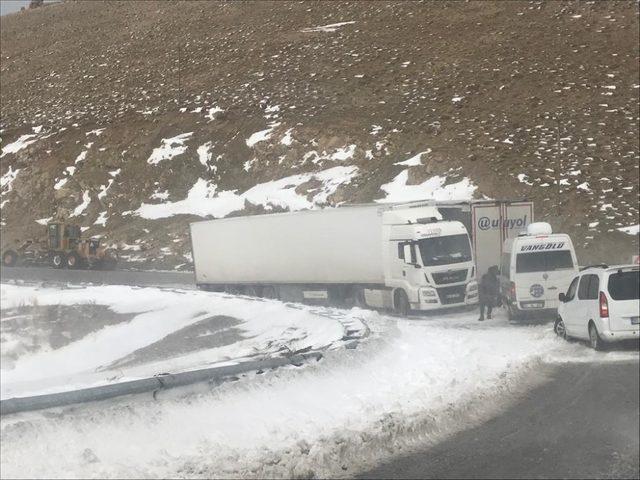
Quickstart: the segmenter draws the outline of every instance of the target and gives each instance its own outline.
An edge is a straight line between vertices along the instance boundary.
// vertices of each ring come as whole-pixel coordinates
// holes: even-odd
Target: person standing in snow
[[[488,271],[482,276],[479,287],[479,292],[480,314],[479,321],[484,321],[485,317],[484,312],[485,314],[485,307],[487,311],[487,319],[492,319],[492,309],[498,305],[499,290],[498,267],[494,265],[490,267]]]

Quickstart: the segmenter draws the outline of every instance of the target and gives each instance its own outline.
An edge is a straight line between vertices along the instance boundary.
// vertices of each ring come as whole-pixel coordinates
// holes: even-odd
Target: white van
[[[558,296],[560,292],[565,292],[578,271],[577,260],[572,242],[568,234],[553,234],[549,223],[530,223],[525,233],[505,241],[500,268],[501,295],[508,312],[510,320],[526,317],[539,316],[548,316],[555,318],[559,303]]]

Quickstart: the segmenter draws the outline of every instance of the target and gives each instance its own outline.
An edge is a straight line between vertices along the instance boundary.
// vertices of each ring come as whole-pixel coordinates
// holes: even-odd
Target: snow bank
[[[618,228],[617,230],[630,235],[638,235],[640,232],[640,224],[636,225],[633,225],[625,227]]]
[[[320,32],[329,33],[334,32],[343,26],[356,23],[355,21],[345,21],[347,22],[342,22],[320,26],[310,27],[301,29],[301,32],[306,33]]]
[[[0,177],[0,190],[2,191],[2,195],[6,194],[12,190],[12,184],[15,179],[20,171],[20,169],[14,169],[10,165],[8,171]]]
[[[83,194],[82,201],[74,210],[71,214],[70,216],[73,217],[80,216],[86,209],[90,203],[91,201],[89,190],[86,190]]]
[[[2,153],[0,154],[0,158],[4,157],[7,154],[12,153],[16,153],[37,141],[38,139],[36,134],[26,134],[21,136],[15,141],[6,145],[6,146],[1,147]]]
[[[408,169],[405,169],[390,182],[381,186],[381,190],[387,195],[383,198],[376,200],[378,202],[406,202],[426,199],[439,200],[468,200],[472,199],[474,193],[477,188],[468,178],[464,178],[456,183],[445,185],[447,178],[442,176],[435,176],[418,185],[408,185]]]
[[[174,137],[161,140],[161,146],[154,149],[147,161],[147,164],[156,165],[162,161],[171,159],[178,155],[182,154],[187,150],[187,146],[183,144],[193,135],[193,132],[180,134]]]
[[[201,216],[212,216],[216,218],[222,218],[234,211],[243,209],[246,201],[256,205],[261,205],[267,210],[271,210],[275,205],[292,211],[313,208],[326,203],[329,196],[336,192],[341,185],[349,184],[358,173],[358,168],[354,166],[340,166],[313,173],[308,173],[293,175],[277,180],[258,184],[241,194],[237,194],[236,191],[225,191],[217,192],[217,186],[203,179],[199,179],[183,200],[158,204],[149,204],[143,203],[135,212],[144,219],[159,219],[181,214],[191,214]],[[321,182],[320,186],[305,194],[301,194],[296,191],[297,187],[314,180]]]
[[[110,286],[62,289],[2,284],[0,288],[3,310],[35,303],[40,307],[48,305],[104,305],[119,314],[136,314],[130,321],[108,326],[57,349],[20,357],[12,366],[2,365],[1,398],[23,396],[37,392],[51,392],[109,383],[124,377],[128,379],[148,377],[163,372],[175,372],[205,367],[220,362],[234,362],[257,355],[280,355],[283,349],[295,351],[307,348],[317,349],[326,348],[341,340],[345,334],[345,324],[353,324],[354,318],[347,314],[329,318],[324,312],[316,313],[311,307],[291,308],[279,302],[235,297],[207,292],[121,286]],[[227,345],[203,349],[131,367],[111,367],[115,363],[140,349],[160,341],[168,335],[201,321],[219,315],[229,316],[242,322],[236,327],[243,333],[240,340]],[[33,332],[23,332],[28,338]]]
[[[377,337],[354,351],[337,351],[318,364],[299,369],[279,369],[246,380],[206,389],[160,394],[158,399],[136,398],[79,407],[70,412],[54,415],[37,413],[12,416],[1,419],[3,440],[2,470],[5,476],[151,477],[264,478],[285,477],[326,478],[350,476],[402,447],[434,442],[482,418],[481,411],[495,409],[523,379],[522,373],[538,370],[540,360],[554,353],[570,352],[579,347],[556,339],[550,326],[515,327],[500,319],[479,324],[474,313],[454,314],[422,320],[396,320],[369,312],[367,319]],[[464,411],[464,404],[479,398],[474,408]]]

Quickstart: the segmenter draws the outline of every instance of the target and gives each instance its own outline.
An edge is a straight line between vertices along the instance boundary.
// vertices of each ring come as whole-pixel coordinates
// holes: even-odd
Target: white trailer
[[[534,222],[534,211],[533,202],[522,200],[475,200],[462,202],[454,201],[437,203],[438,209],[444,220],[456,220],[462,222],[470,233],[474,252],[478,279],[487,271],[491,265],[500,266],[505,243],[509,239],[515,238],[526,231],[529,224]]]
[[[325,301],[392,309],[404,314],[409,310],[429,310],[477,303],[477,287],[473,255],[467,230],[460,221],[443,221],[434,204],[417,203],[402,205],[386,205],[374,204],[277,214],[230,218],[197,222],[190,225],[196,284],[203,289],[279,298],[290,301]]]
[[[504,240],[518,235],[533,219],[533,203],[524,201],[415,202],[403,204],[371,204],[278,214],[241,217],[195,222],[190,225],[196,284],[202,289],[278,298],[289,301],[326,302],[391,309],[404,313],[409,310],[429,310],[475,304],[478,300],[476,277],[493,265],[499,265]]]

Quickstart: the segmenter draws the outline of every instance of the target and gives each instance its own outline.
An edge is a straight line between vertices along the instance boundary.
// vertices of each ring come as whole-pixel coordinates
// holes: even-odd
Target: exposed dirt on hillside
[[[186,225],[213,210],[197,211],[179,203],[173,216],[139,208],[144,204],[177,203],[189,197],[198,183],[208,198],[227,195],[230,203],[215,208],[223,215],[283,210],[292,202],[262,201],[266,183],[289,177],[279,189],[305,196],[312,205],[370,201],[386,196],[380,188],[408,169],[408,184],[418,184],[438,174],[452,185],[466,177],[477,187],[476,197],[531,198],[536,204],[536,216],[573,235],[582,261],[626,261],[637,248],[637,237],[616,230],[638,222],[639,23],[637,2],[355,2],[351,3],[233,2],[69,2],[1,17],[0,95],[2,139],[2,248],[14,240],[44,233],[37,220],[66,212],[87,228],[86,235],[102,235],[108,244],[118,242],[126,261],[159,268],[188,267],[190,249]],[[181,141],[164,145],[176,155],[153,162],[154,152],[168,139],[189,133]],[[393,165],[422,152],[421,165]],[[15,142],[24,135],[22,143],[34,142],[19,150]]]

